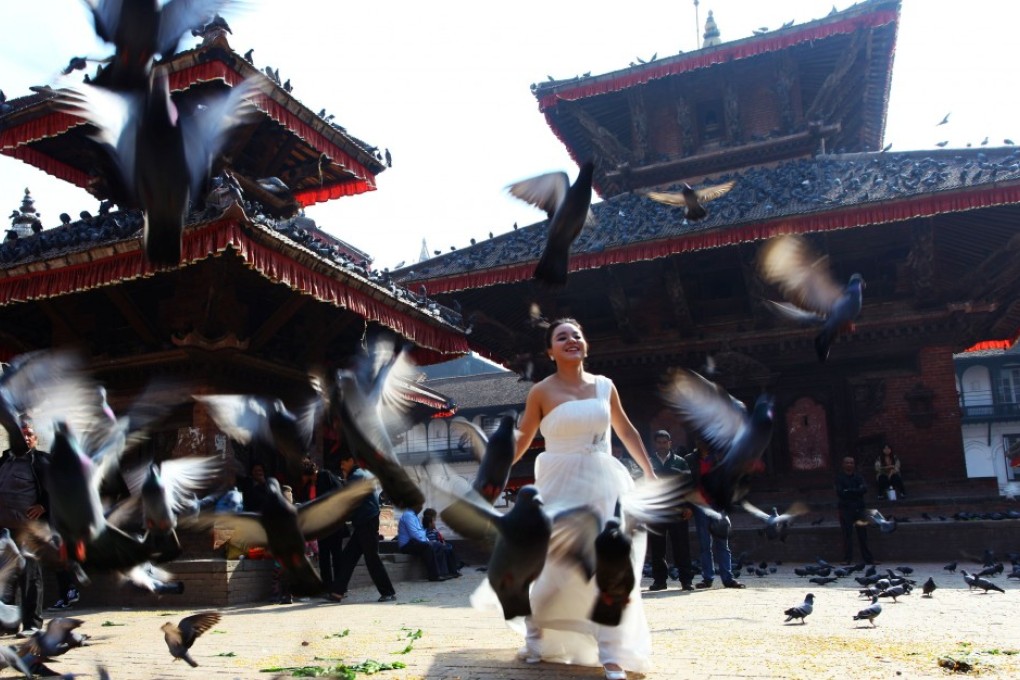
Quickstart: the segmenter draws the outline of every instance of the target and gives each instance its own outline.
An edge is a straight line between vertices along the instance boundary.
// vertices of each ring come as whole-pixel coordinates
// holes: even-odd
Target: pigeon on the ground
[[[770,306],[778,313],[799,322],[822,327],[814,342],[817,355],[821,363],[827,359],[831,344],[846,327],[851,329],[862,308],[862,292],[865,285],[861,274],[853,274],[845,287],[838,286],[829,271],[826,259],[815,257],[805,239],[794,235],[784,235],[770,239],[759,254],[759,268],[765,282],[778,286],[788,303],[770,302]]]
[[[592,220],[590,209],[594,163],[589,160],[582,164],[575,182],[571,185],[566,172],[552,172],[511,184],[507,188],[510,194],[545,211],[548,217],[548,231],[547,242],[533,275],[536,280],[550,286],[562,286],[566,284],[569,267],[569,249],[585,225]]]
[[[813,605],[815,596],[811,593],[807,593],[804,601],[800,605],[786,609],[784,613],[787,617],[783,623],[787,623],[795,619],[800,619],[801,624],[806,623],[806,617],[813,612]]]
[[[1001,574],[1004,570],[1004,565],[1001,561],[992,566],[988,566],[979,571],[974,575],[978,577],[991,576]]]
[[[955,573],[957,568],[957,562],[954,561],[944,566],[943,569],[951,573]]]
[[[872,626],[876,626],[874,619],[882,613],[882,605],[878,603],[878,595],[872,597],[872,601],[871,605],[859,611],[852,619],[856,621],[861,620],[868,620]]]
[[[33,675],[29,667],[12,646],[0,645],[0,670],[8,666],[23,674],[26,679],[31,680]]]
[[[685,208],[685,220],[694,221],[700,220],[707,216],[707,212],[703,204],[719,198],[729,192],[735,184],[735,180],[726,183],[695,189],[688,184],[683,182],[680,192],[667,192],[649,191],[644,193],[648,198],[667,205]]]
[[[503,415],[495,432],[490,436],[486,436],[483,430],[472,422],[462,417],[454,418],[450,424],[451,432],[461,432],[469,439],[471,448],[479,459],[480,464],[472,487],[493,504],[502,494],[508,481],[515,451],[515,420],[513,416]]]
[[[189,651],[197,638],[217,624],[222,616],[216,612],[207,611],[183,618],[176,626],[170,622],[166,622],[161,626],[168,649],[174,660],[182,659],[193,667],[199,666],[190,655]]]
[[[58,617],[49,620],[44,630],[37,630],[24,642],[18,647],[18,653],[29,667],[65,653],[72,648],[82,646],[87,638],[83,635],[73,631],[84,623],[83,619]]]
[[[839,578],[832,576],[826,577],[816,576],[809,579],[810,582],[823,586],[837,581]]]
[[[981,588],[985,592],[982,594],[987,594],[989,590],[1005,593],[1003,589],[991,581],[985,578],[971,575],[965,570],[960,570],[970,590],[971,589]]]
[[[933,577],[929,577],[922,587],[923,595],[925,597],[932,597],[933,592],[935,591],[937,587],[934,581]]]
[[[894,602],[898,602],[897,598],[906,594],[908,594],[907,591],[903,585],[894,585],[896,586],[891,586],[881,591],[878,596],[881,597],[892,598]]]

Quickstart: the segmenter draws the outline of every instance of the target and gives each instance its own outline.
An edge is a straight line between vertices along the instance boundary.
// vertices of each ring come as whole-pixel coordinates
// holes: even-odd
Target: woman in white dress
[[[588,346],[579,323],[571,318],[553,321],[546,334],[547,352],[556,365],[555,373],[533,386],[528,396],[515,452],[515,462],[526,452],[540,427],[547,447],[536,461],[535,480],[549,514],[581,505],[590,505],[605,521],[613,516],[620,495],[635,485],[627,469],[610,452],[610,426],[648,478],[655,477],[640,436],[622,408],[617,390],[610,379],[589,373],[583,368]],[[627,670],[641,672],[649,669],[650,634],[641,601],[640,586],[645,549],[644,533],[634,536],[633,560],[636,584],[619,627],[597,626],[588,619],[598,591],[593,580],[586,580],[577,567],[550,559],[531,589],[532,616],[526,619],[526,643],[518,656],[531,664],[543,661],[603,666],[607,680],[625,680]]]

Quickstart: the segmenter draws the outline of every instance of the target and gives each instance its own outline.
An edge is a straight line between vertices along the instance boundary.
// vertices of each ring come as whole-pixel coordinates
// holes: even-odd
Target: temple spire
[[[26,187],[20,209],[13,211],[11,215],[12,226],[10,231],[16,233],[18,237],[28,236],[42,231],[42,225],[39,214],[34,207],[34,199],[31,197],[30,190]]]
[[[709,10],[705,26],[704,39],[701,47],[708,47],[721,44],[720,33],[713,16],[713,11]]]

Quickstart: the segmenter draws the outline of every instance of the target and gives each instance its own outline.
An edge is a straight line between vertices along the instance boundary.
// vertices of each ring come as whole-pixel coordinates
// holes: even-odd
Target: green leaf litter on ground
[[[432,600],[429,598],[415,598],[405,602],[398,602],[397,605],[426,603]]]
[[[108,621],[104,621],[101,625],[103,627],[107,627],[124,626],[128,624],[120,623],[116,623],[112,621],[106,620]]]
[[[216,654],[215,656],[222,657],[234,657],[237,655],[233,652],[232,651],[228,652],[224,652]]]
[[[210,634],[226,634],[226,631],[221,629],[215,629],[210,631]]]
[[[324,639],[337,638],[342,638],[348,636],[350,633],[350,629],[343,629],[345,630],[335,633],[329,634],[324,636]]]
[[[406,668],[406,664],[400,662],[384,663],[369,659],[361,663],[352,665],[339,664],[331,667],[315,666],[283,667],[275,667],[260,669],[260,672],[269,673],[285,672],[297,677],[321,677],[340,678],[344,680],[354,680],[357,674],[371,675],[386,670],[394,670]]]

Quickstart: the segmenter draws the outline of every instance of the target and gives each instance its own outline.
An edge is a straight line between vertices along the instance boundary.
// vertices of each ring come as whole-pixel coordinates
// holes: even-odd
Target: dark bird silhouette
[[[289,93],[292,92],[293,88],[290,79],[288,78],[283,84],[282,86],[285,91]]]
[[[87,59],[83,57],[72,57],[66,67],[61,72],[62,75],[68,75],[76,70],[84,70],[87,66]]]
[[[949,144],[948,140],[944,140],[939,142],[934,145],[939,148],[943,148]]]
[[[104,71],[101,84],[120,90],[139,90],[145,88],[152,69],[152,60],[157,53],[167,58],[176,52],[181,38],[190,30],[200,28],[212,20],[217,12],[230,4],[230,0],[172,0],[161,7],[157,0],[85,0],[92,12],[96,34],[102,39],[115,45],[115,54],[109,68]]]
[[[896,570],[905,575],[909,575],[913,573],[914,569],[908,566],[900,566]]]
[[[1008,138],[1004,138],[1003,143],[1006,145],[1012,146],[1014,145],[1014,141],[1013,140]]]
[[[894,602],[897,602],[897,598],[908,593],[906,586],[902,585],[891,586],[887,587],[878,594],[878,597],[885,598],[892,598]]]
[[[806,617],[813,612],[813,606],[815,597],[811,592],[805,596],[805,600],[800,605],[786,609],[784,613],[787,617],[783,623],[787,623],[795,619],[800,619],[801,624],[806,623]]]
[[[32,671],[29,667],[13,648],[5,645],[0,645],[0,670],[8,666],[22,674],[28,680],[34,677]],[[20,622],[20,611],[18,620]]]
[[[168,79],[165,73],[155,72],[147,88],[142,91],[123,94],[88,85],[60,90],[58,100],[63,109],[82,118],[99,129],[96,138],[109,152],[117,165],[122,185],[132,198],[129,203],[140,205],[145,211],[143,237],[147,261],[156,265],[177,265],[181,257],[181,231],[191,197],[200,195],[213,164],[235,128],[246,121],[253,110],[248,100],[257,90],[251,79],[231,89],[229,94],[210,98],[190,116],[181,116],[170,96]]]
[[[887,143],[881,150],[882,153],[888,152],[893,147],[893,143]]]
[[[598,625],[617,626],[620,622],[636,582],[632,561],[632,534],[621,527],[619,520],[612,518],[606,522],[605,527],[595,540],[595,556],[596,560],[595,581],[599,591],[589,618]]]
[[[199,666],[190,655],[189,651],[198,637],[208,631],[220,621],[221,615],[216,612],[207,611],[183,618],[176,626],[170,622],[166,622],[161,626],[168,649],[174,660],[182,659],[193,667]]]
[[[982,569],[975,574],[976,577],[992,576],[1000,574],[1004,571],[1004,567],[1003,563],[999,562],[991,566],[986,567]]]
[[[765,282],[778,286],[788,303],[771,302],[772,309],[784,316],[809,325],[822,325],[814,342],[818,359],[823,362],[827,359],[831,344],[844,329],[853,330],[853,324],[861,310],[864,281],[860,274],[853,274],[845,287],[840,287],[831,276],[824,258],[816,258],[803,238],[791,234],[772,238],[763,248],[759,256],[759,268]]]
[[[48,621],[44,630],[37,630],[24,642],[17,649],[17,653],[21,658],[25,665],[39,674],[44,675],[42,663],[65,653],[70,649],[82,646],[87,637],[74,631],[84,623],[83,619],[58,617]]]
[[[550,286],[561,286],[566,284],[569,267],[569,249],[586,224],[592,220],[590,210],[594,164],[590,159],[583,164],[575,181],[572,186],[565,172],[549,173],[511,184],[507,188],[512,195],[545,211],[548,217],[548,235],[546,245],[534,272],[534,279]]]
[[[870,622],[872,626],[876,625],[874,621],[882,612],[882,606],[878,602],[878,595],[872,597],[872,601],[871,605],[859,611],[852,619],[856,621],[861,620],[866,620]]]
[[[650,191],[643,194],[649,198],[667,205],[685,208],[685,218],[689,221],[696,221],[708,216],[703,204],[719,198],[729,192],[735,184],[734,180],[722,184],[705,187],[695,190],[689,184],[683,183],[680,192],[664,192]]]
[[[387,167],[392,167],[392,158],[390,150],[386,147],[384,150],[384,156],[385,162]]]
[[[450,424],[451,432],[460,432],[469,439],[470,446],[480,463],[473,485],[474,489],[492,504],[502,495],[508,481],[515,451],[515,420],[513,416],[502,415],[497,430],[489,437],[478,426],[462,417],[455,418]]]
[[[764,532],[769,541],[777,539],[785,542],[790,526],[797,516],[805,514],[808,510],[805,504],[796,502],[790,506],[784,514],[780,515],[774,506],[771,514],[766,513],[756,507],[745,499],[741,504],[745,510],[765,523]]]
[[[254,47],[244,53],[243,58],[251,64],[253,65],[253,55]]]
[[[824,517],[818,517],[818,518],[810,522],[811,526],[818,526],[824,522]]]
[[[951,113],[947,113],[940,122],[935,125],[939,126],[947,124],[949,120],[950,114]]]
[[[965,581],[970,589],[982,588],[986,595],[989,590],[1005,593],[1003,589],[991,581],[985,578],[971,575],[965,570],[959,570],[963,576]]]
[[[708,496],[704,501],[725,515],[748,494],[750,483],[750,476],[761,467],[761,455],[771,438],[773,423],[773,398],[765,394],[759,396],[751,413],[722,387],[707,380],[697,373],[684,369],[673,369],[660,391],[663,400],[681,416],[688,427],[698,435],[716,455],[718,461],[712,469],[701,477],[703,487]]]
[[[929,577],[922,587],[923,596],[930,598],[937,587],[934,581],[933,577]]]
[[[944,566],[943,569],[951,573],[955,573],[957,569],[957,562],[954,561]]]
[[[817,576],[809,579],[810,582],[818,584],[823,586],[837,581],[839,578],[832,576],[827,577]]]
[[[989,137],[987,136],[981,141],[980,145],[983,146],[987,145],[989,141]]]

